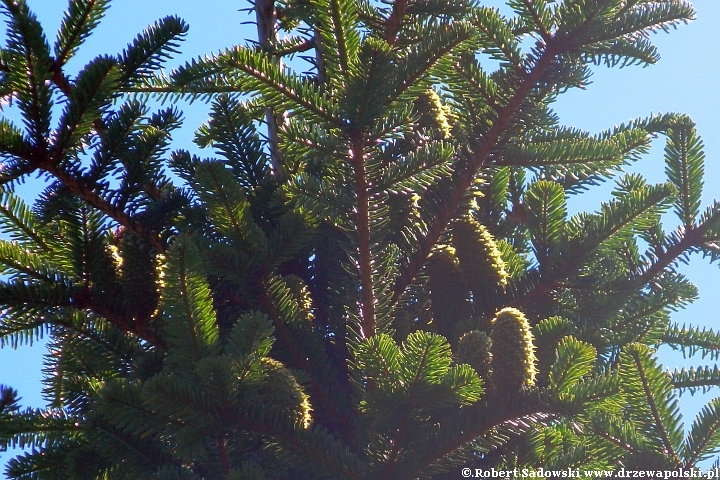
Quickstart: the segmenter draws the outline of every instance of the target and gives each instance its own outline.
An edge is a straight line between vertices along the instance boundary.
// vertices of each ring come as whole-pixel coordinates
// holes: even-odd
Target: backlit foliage
[[[676,113],[643,118],[594,134],[561,125],[551,105],[566,90],[587,86],[592,66],[650,65],[659,57],[647,34],[692,20],[695,10],[684,0],[507,1],[514,13],[507,17],[480,1],[257,1],[260,42],[234,46],[168,71],[161,68],[177,52],[188,27],[184,21],[170,16],[145,29],[118,55],[100,55],[76,72],[67,64],[101,20],[110,0],[71,0],[53,46],[25,0],[3,0],[7,39],[0,53],[0,96],[12,104],[0,123],[0,222],[4,235],[0,243],[0,342],[7,347],[49,336],[44,373],[45,409],[23,409],[14,389],[0,391],[0,446],[27,449],[6,465],[9,479],[377,479],[456,478],[460,468],[691,468],[720,450],[718,400],[708,403],[685,435],[677,406],[678,393],[720,385],[718,369],[709,366],[669,373],[657,361],[655,351],[661,344],[717,359],[720,334],[671,323],[670,312],[696,298],[696,288],[674,268],[694,252],[720,259],[720,203],[702,209],[704,147],[691,119]],[[197,131],[194,143],[213,152],[206,159],[168,147],[172,133],[180,124],[182,99],[208,100],[210,117]],[[665,139],[666,182],[654,185],[622,168],[640,158],[657,136]],[[605,180],[615,182],[612,197],[592,211],[569,215],[567,201]],[[23,200],[16,187],[34,175],[48,185],[36,201]]]

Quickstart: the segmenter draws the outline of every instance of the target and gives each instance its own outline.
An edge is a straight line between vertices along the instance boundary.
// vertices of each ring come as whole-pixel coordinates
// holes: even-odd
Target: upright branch
[[[369,211],[370,194],[365,165],[364,142],[364,132],[359,129],[351,133],[351,159],[354,169],[355,192],[357,205],[356,212],[358,243],[358,257],[360,276],[361,304],[360,308],[361,318],[361,328],[363,337],[368,338],[374,336],[376,325],[375,298],[373,282],[373,267]],[[394,45],[401,28],[407,5],[407,0],[396,0],[393,4],[392,10],[385,23],[385,32],[384,39],[390,45]],[[370,70],[375,73],[375,68]]]
[[[387,19],[385,25],[385,41],[390,45],[394,45],[397,39],[398,34],[400,31],[407,6],[407,0],[396,0],[393,4],[392,10],[390,15]]]
[[[101,211],[120,225],[138,236],[147,240],[153,247],[156,252],[160,254],[165,253],[165,246],[157,234],[146,227],[133,218],[121,208],[115,206],[96,192],[93,188],[81,180],[66,172],[55,164],[41,161],[38,168],[49,173],[72,192],[77,195],[90,205],[95,208]]]
[[[457,165],[458,171],[453,192],[450,198],[442,208],[429,227],[425,236],[421,239],[419,247],[412,256],[396,282],[393,292],[392,302],[396,303],[401,297],[408,285],[412,282],[450,221],[454,218],[460,205],[478,173],[485,163],[492,152],[497,149],[499,141],[502,135],[511,124],[514,116],[518,112],[530,93],[550,67],[555,57],[564,51],[561,39],[555,38],[552,42],[548,43],[539,58],[532,67],[525,75],[520,84],[506,105],[499,110],[496,119],[486,135],[480,140],[478,149],[472,154],[467,162]]]
[[[373,268],[370,233],[369,207],[370,195],[364,156],[364,141],[362,133],[356,133],[351,141],[351,151],[356,192],[357,212],[358,258],[360,275],[362,331],[363,338],[372,337],[375,333],[375,300],[372,275]]]
[[[266,50],[270,51],[276,39],[276,26],[277,18],[274,0],[256,0],[255,5],[258,40],[259,45]],[[273,173],[276,179],[280,180],[284,178],[284,173],[282,165],[282,159],[279,147],[279,137],[278,128],[282,119],[273,108],[269,107],[265,109],[265,117],[267,125],[267,139]],[[279,65],[281,61],[279,57],[273,60]]]

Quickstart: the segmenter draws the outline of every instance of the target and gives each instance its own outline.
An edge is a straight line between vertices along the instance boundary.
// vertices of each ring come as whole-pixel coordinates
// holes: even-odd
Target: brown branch
[[[351,159],[354,170],[354,175],[357,206],[356,217],[358,240],[358,266],[360,273],[361,305],[361,330],[364,338],[372,337],[375,333],[375,298],[373,290],[372,268],[373,266],[371,248],[369,210],[370,190],[366,176],[364,152],[364,140],[362,134],[358,133],[353,135],[351,150]]]
[[[646,284],[656,277],[660,272],[673,263],[683,254],[687,251],[699,246],[703,243],[704,236],[707,231],[707,224],[702,224],[697,227],[685,231],[685,234],[680,242],[665,250],[660,250],[656,253],[657,257],[657,261],[651,265],[648,269],[643,272],[637,280],[642,284]]]
[[[397,36],[400,30],[407,5],[407,0],[395,0],[390,16],[387,19],[385,25],[385,41],[391,46],[395,44],[397,39]]]
[[[296,53],[300,53],[305,52],[315,47],[315,41],[314,37],[311,39],[307,39],[300,43],[294,46],[283,49],[279,49],[274,52],[275,55],[282,56],[288,55]]]
[[[276,40],[276,26],[277,18],[274,0],[255,0],[255,7],[258,38],[258,42],[261,47],[269,51],[272,45]],[[267,138],[273,175],[279,180],[284,179],[284,172],[282,166],[282,160],[279,145],[279,134],[278,127],[282,120],[281,116],[271,108],[266,108],[265,113],[267,128]],[[280,60],[278,57],[273,60],[279,66]]]
[[[489,156],[496,148],[501,136],[511,124],[513,117],[521,107],[523,102],[545,73],[554,59],[562,50],[563,44],[558,42],[548,44],[532,69],[528,72],[515,93],[505,106],[501,108],[493,125],[486,135],[480,147],[458,173],[457,186],[448,202],[436,217],[436,221],[429,227],[425,238],[421,240],[420,248],[411,257],[408,264],[403,270],[395,285],[392,300],[393,304],[397,302],[424,263],[431,250],[455,214],[474,178]]]
[[[80,181],[59,167],[46,161],[39,164],[38,167],[42,170],[46,171],[56,178],[72,192],[79,196],[91,206],[99,210],[114,220],[127,229],[140,237],[145,239],[152,245],[156,252],[161,254],[165,252],[165,247],[158,235],[142,225],[126,213],[120,208],[113,205],[99,195],[85,183]]]
[[[74,306],[79,309],[87,309],[92,311],[101,316],[114,326],[125,332],[130,333],[158,348],[164,351],[167,350],[167,342],[162,338],[152,329],[148,327],[148,322],[137,322],[124,318],[116,312],[95,301],[90,288],[86,288],[79,291],[74,298]]]
[[[66,96],[71,97],[72,95],[72,87],[69,81],[62,71],[62,68],[57,60],[51,65],[52,78],[51,76],[53,82]]]
[[[226,441],[218,436],[217,440],[216,438],[218,455],[221,463],[223,473],[226,477],[230,472],[230,462],[227,449]]]
[[[540,284],[535,288],[528,292],[528,293],[509,302],[507,306],[511,307],[520,308],[529,304],[531,305],[550,292],[563,286],[561,282],[555,279],[549,279],[546,277],[540,280]]]

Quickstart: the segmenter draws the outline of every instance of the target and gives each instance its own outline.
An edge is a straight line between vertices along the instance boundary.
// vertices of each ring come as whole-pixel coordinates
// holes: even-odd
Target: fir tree
[[[71,0],[53,47],[25,0],[3,0],[8,39],[0,54],[0,93],[22,113],[23,125],[0,119],[0,154],[3,158],[0,220],[8,239],[0,241],[1,341],[11,346],[48,333],[44,410],[21,409],[15,390],[5,386],[0,396],[0,445],[29,448],[6,466],[9,478],[106,479],[375,479],[452,478],[462,468],[688,468],[720,451],[718,399],[705,406],[685,437],[677,407],[677,393],[720,385],[720,371],[707,366],[668,374],[657,362],[654,349],[664,344],[717,359],[720,334],[672,324],[668,312],[694,299],[697,289],[674,268],[693,251],[720,258],[720,203],[700,212],[704,150],[692,120],[675,113],[636,120],[595,135],[562,126],[550,107],[561,92],[586,85],[591,65],[649,65],[659,57],[647,33],[693,19],[692,5],[681,0],[508,1],[516,13],[509,19],[479,1],[372,3],[349,0],[255,3],[261,41],[190,62],[166,75],[160,68],[176,51],[188,27],[176,17],[162,19],[135,38],[121,54],[99,56],[73,75],[65,66],[104,15],[108,0]],[[156,98],[209,100],[211,118],[197,130],[196,144],[214,150],[218,158],[201,159],[185,151],[168,152],[168,140],[181,121],[178,109],[154,107]],[[666,137],[667,182],[656,185],[622,171],[660,135]],[[611,178],[616,184],[612,199],[594,211],[568,217],[565,200]],[[25,203],[14,191],[30,174],[44,177],[50,184],[33,206]],[[304,52],[311,67],[304,74],[289,68],[285,57]],[[680,220],[671,232],[662,221],[669,210]],[[258,124],[270,124],[265,140]]]

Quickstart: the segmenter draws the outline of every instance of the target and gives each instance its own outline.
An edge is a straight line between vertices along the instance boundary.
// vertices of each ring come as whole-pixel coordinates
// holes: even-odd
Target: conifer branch
[[[311,39],[306,39],[296,45],[285,48],[282,48],[276,51],[277,55],[285,56],[297,53],[302,53],[316,47],[316,43],[314,37]]]
[[[262,84],[274,90],[284,97],[305,109],[313,113],[325,121],[337,127],[346,127],[344,120],[336,116],[333,111],[297,92],[295,88],[302,88],[305,86],[314,93],[319,92],[319,89],[307,86],[307,83],[298,82],[296,78],[286,76],[284,80],[288,81],[292,80],[296,83],[290,86],[278,83],[255,65],[246,63],[242,63],[247,59],[239,58],[237,56],[230,56],[227,60],[227,65],[238,69],[256,80],[258,84]],[[174,86],[144,89],[146,88],[134,90],[129,88],[128,91],[136,91],[166,93],[178,93],[178,88]],[[215,93],[237,93],[238,87],[233,85],[225,86],[220,85],[211,89]],[[243,50],[236,50],[237,53],[243,54]],[[279,67],[276,71],[280,72]]]
[[[59,71],[61,66],[65,64],[71,56],[73,49],[76,48],[78,41],[81,41],[89,23],[92,23],[93,16],[96,14],[95,10],[100,2],[97,0],[88,0],[84,9],[79,17],[74,19],[72,23],[72,30],[68,32],[63,40],[64,45],[58,50],[56,50],[56,60],[53,65],[53,73],[56,69]],[[68,93],[63,90],[63,92]]]
[[[716,453],[718,450],[718,435],[720,435],[720,421],[717,420],[717,411],[720,400],[716,398],[703,408],[693,424],[689,435],[684,446],[685,465],[689,467],[695,466],[697,462],[701,461],[708,457],[708,451]]]
[[[456,185],[451,197],[438,213],[433,223],[429,226],[425,237],[420,239],[420,246],[412,256],[400,275],[393,289],[392,305],[397,302],[425,262],[432,249],[449,223],[454,217],[476,175],[492,152],[497,148],[497,144],[505,130],[510,127],[513,117],[521,107],[526,98],[547,71],[555,57],[564,51],[564,43],[560,40],[549,42],[532,69],[528,72],[507,104],[499,110],[496,120],[484,138],[479,150],[473,153],[466,165],[458,165],[460,170],[455,181]]]
[[[113,205],[103,198],[89,186],[85,183],[79,180],[58,166],[47,162],[43,162],[39,164],[39,168],[51,174],[56,178],[72,192],[79,196],[90,205],[99,210],[115,221],[135,234],[147,240],[158,253],[164,253],[165,247],[158,235],[145,227],[138,222],[120,208]]]
[[[48,143],[43,131],[39,127],[43,122],[42,114],[38,106],[40,103],[40,94],[38,91],[40,87],[36,85],[38,81],[34,68],[30,67],[28,73],[30,92],[32,98],[31,102],[34,139],[33,153],[43,155],[48,151]],[[29,64],[32,65],[32,59],[28,57]]]
[[[551,41],[552,37],[551,33],[547,29],[539,15],[537,10],[532,0],[523,0],[527,9],[530,13],[536,26],[537,26],[542,39],[547,43]]]
[[[392,10],[390,15],[387,19],[385,25],[385,41],[391,46],[396,43],[398,34],[400,31],[407,6],[408,0],[394,0]]]
[[[79,309],[87,309],[101,316],[113,325],[123,331],[134,335],[163,351],[167,350],[167,342],[154,330],[149,327],[147,320],[133,322],[132,320],[125,318],[120,314],[110,309],[105,305],[99,303],[94,299],[90,288],[86,288],[79,291],[74,300],[74,306]]]
[[[641,286],[645,285],[652,281],[658,275],[675,262],[684,254],[697,248],[702,244],[707,229],[705,225],[701,225],[690,230],[686,231],[681,240],[669,248],[656,251],[656,257],[650,267],[643,271],[637,276],[628,280],[632,285]],[[527,293],[511,302],[511,306],[519,307],[531,305],[544,295],[564,286],[563,282],[556,278],[544,276],[537,285]]]
[[[338,464],[330,457],[328,449],[322,447],[319,449],[305,439],[293,434],[292,430],[288,432],[281,428],[278,428],[274,425],[269,425],[267,421],[256,420],[243,413],[230,420],[234,423],[244,425],[249,431],[267,435],[276,439],[281,443],[292,447],[294,451],[300,453],[309,458],[308,463],[325,466],[340,476],[334,477],[350,480],[363,480],[367,478],[358,470],[347,464]]]
[[[11,173],[4,173],[0,174],[0,186],[6,184],[10,183],[34,172],[38,167],[31,163],[30,163],[17,168]]]
[[[405,442],[409,420],[406,414],[397,430],[397,435],[395,439],[393,439],[393,447],[385,463],[382,474],[379,478],[385,479],[389,479],[393,478],[393,474],[398,464],[398,457],[400,453],[405,446]]]
[[[347,434],[353,430],[350,420],[337,409],[337,402],[333,400],[314,373],[308,357],[299,349],[291,333],[282,319],[282,315],[274,303],[264,285],[257,285],[255,289],[261,306],[271,319],[281,345],[289,351],[292,366],[306,373],[310,380],[314,400],[322,407],[322,411],[326,412],[337,424],[343,433]]]
[[[634,453],[636,450],[633,446],[624,441],[613,436],[607,432],[601,430],[593,431],[593,435],[600,437],[604,439],[613,445],[617,447],[630,453]]]
[[[656,402],[655,395],[650,384],[650,380],[645,371],[645,366],[637,350],[631,349],[628,353],[632,356],[647,401],[654,420],[655,425],[659,431],[663,444],[664,450],[664,454],[671,456],[676,465],[682,465],[669,437],[668,431],[665,426],[663,418]]]
[[[76,336],[85,338],[98,345],[122,359],[129,364],[133,361],[133,357],[110,342],[103,338],[99,330],[82,328],[76,325],[71,321],[66,320],[63,318],[53,319],[53,324],[60,326],[65,330],[72,332]],[[98,313],[101,317],[117,328],[119,328],[119,326]],[[153,342],[148,340],[150,344],[155,345]],[[92,310],[97,313],[95,309],[90,309]],[[144,340],[144,338],[136,335]]]
[[[443,442],[442,447],[429,449],[427,453],[413,464],[419,469],[435,463],[461,449],[470,443],[498,428],[502,428],[506,424],[516,423],[521,424],[526,420],[537,416],[537,422],[546,422],[555,418],[555,414],[540,404],[539,397],[533,395],[523,398],[524,402],[515,397],[505,404],[497,399],[477,402],[459,415],[464,418],[462,431]],[[491,416],[486,414],[492,412]],[[448,432],[443,432],[446,436]]]
[[[646,284],[651,281],[666,268],[675,262],[685,253],[693,250],[703,244],[708,228],[707,223],[703,223],[690,229],[685,230],[681,240],[670,247],[666,249],[656,249],[655,253],[656,257],[650,267],[643,271],[636,281],[642,285]]]
[[[276,23],[277,19],[274,0],[255,0],[256,19],[258,35],[258,42],[261,47],[269,51],[276,39]],[[273,174],[280,182],[284,177],[284,174],[279,146],[279,131],[278,129],[281,118],[270,106],[265,111],[265,115],[267,127],[267,138]],[[281,61],[279,57],[275,57],[272,61],[279,66]]]
[[[4,224],[11,224],[13,229],[18,229],[28,238],[43,249],[47,249],[47,242],[37,230],[37,223],[34,228],[25,218],[32,218],[27,207],[21,202],[17,202],[18,198],[9,192],[3,192],[0,204],[0,214],[2,214]]]
[[[362,321],[361,330],[364,338],[372,337],[375,333],[375,297],[373,287],[373,265],[371,248],[369,210],[370,193],[365,166],[364,149],[364,140],[362,134],[358,132],[353,136],[351,149],[357,204],[356,215],[358,242],[358,267],[360,275],[361,303],[361,315]]]

